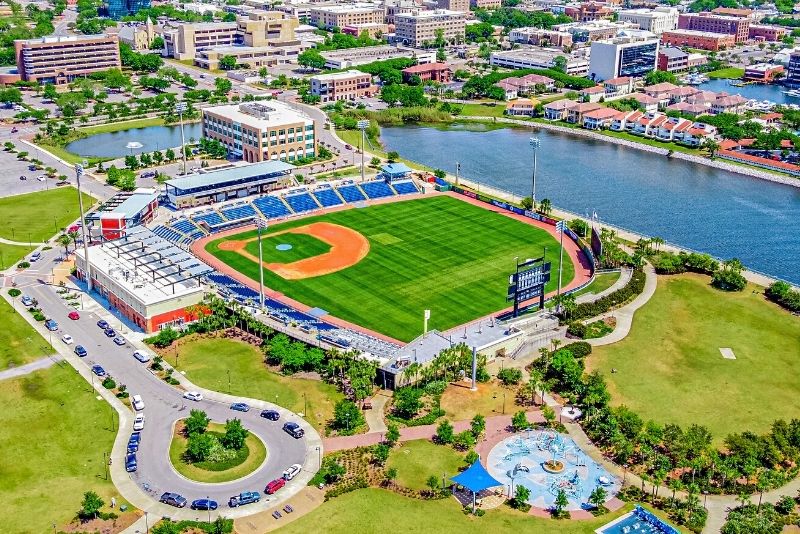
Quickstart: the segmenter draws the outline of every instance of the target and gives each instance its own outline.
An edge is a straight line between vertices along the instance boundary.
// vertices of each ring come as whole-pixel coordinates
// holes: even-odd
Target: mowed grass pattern
[[[271,232],[262,237],[262,248],[264,261],[270,263],[290,263],[326,253],[331,249],[330,245],[308,234],[300,234],[286,233],[273,236]],[[245,249],[255,257],[259,255],[258,240],[247,242]],[[289,245],[293,248],[286,250],[277,250],[277,245]]]
[[[509,306],[505,299],[509,275],[514,269],[514,258],[538,258],[547,246],[547,260],[553,262],[553,275],[546,291],[557,289],[558,242],[544,230],[451,197],[438,196],[430,198],[384,204],[362,209],[351,209],[276,225],[271,229],[278,230],[323,221],[343,225],[362,233],[370,242],[370,253],[358,264],[333,274],[289,282],[265,269],[265,285],[311,306],[321,307],[333,315],[407,342],[421,333],[423,309],[433,310],[428,327],[445,330]],[[235,252],[219,250],[219,244],[226,239],[246,239],[256,234],[252,231],[211,242],[205,247],[209,252],[253,280],[258,280],[258,266]],[[563,285],[567,285],[575,274],[570,258],[564,255]]]
[[[597,347],[587,361],[588,370],[599,369],[608,380],[614,404],[625,404],[646,419],[685,426],[695,423],[707,426],[719,444],[728,433],[747,431],[760,433],[768,430],[773,420],[780,418],[791,419],[800,413],[800,319],[765,299],[760,289],[750,284],[743,292],[725,293],[712,288],[706,276],[686,274],[678,276],[659,276],[657,291],[648,303],[636,313],[631,332],[623,341],[604,347]],[[719,348],[732,348],[736,360],[723,359]]]

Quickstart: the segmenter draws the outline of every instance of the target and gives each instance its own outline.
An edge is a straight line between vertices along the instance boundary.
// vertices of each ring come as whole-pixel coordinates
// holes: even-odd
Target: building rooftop
[[[416,65],[403,69],[404,73],[414,74],[421,73],[433,72],[443,70],[450,68],[446,63],[436,62],[438,63],[430,63],[426,64]]]
[[[123,201],[120,205],[113,209],[112,213],[123,215],[126,218],[131,218],[138,214],[152,202],[157,199],[157,194],[152,190],[137,190],[129,197]]]
[[[659,49],[659,54],[662,54],[669,58],[673,59],[682,58],[688,58],[688,54],[682,50],[676,47],[665,46]]]
[[[673,34],[693,36],[719,39],[724,38],[728,39],[734,36],[731,34],[725,34],[706,31],[683,29],[674,29],[672,30],[665,30],[663,34]]]
[[[169,186],[184,190],[189,190],[197,188],[217,185],[232,181],[240,180],[255,176],[286,173],[296,167],[285,162],[274,160],[250,164],[238,165],[227,168],[192,174],[182,177],[169,180],[164,183]]]
[[[457,16],[466,17],[465,12],[454,11],[443,9],[435,9],[433,10],[415,10],[409,13],[404,13],[395,15],[395,20],[403,18],[422,19],[426,19],[444,16]]]
[[[208,107],[203,109],[203,114],[212,113],[236,123],[241,123],[263,130],[278,124],[297,122],[313,122],[309,115],[282,102],[273,100],[266,102],[256,102]]]
[[[109,35],[103,34],[94,34],[90,35],[52,35],[39,38],[29,39],[15,40],[15,42],[21,42],[27,44],[63,43],[77,42],[101,39],[109,37]]]
[[[322,81],[327,81],[342,80],[349,79],[355,76],[365,76],[369,74],[353,69],[342,72],[326,74],[321,74],[312,76],[311,79],[316,79]]]

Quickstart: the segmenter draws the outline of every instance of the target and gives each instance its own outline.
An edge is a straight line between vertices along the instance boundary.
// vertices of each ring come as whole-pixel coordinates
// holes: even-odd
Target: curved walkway
[[[613,285],[597,294],[589,292],[579,295],[576,299],[577,304],[588,302],[593,302],[622,288],[629,282],[632,276],[633,270],[627,267],[621,269],[619,278]],[[596,276],[599,273],[595,273]]]
[[[57,363],[63,361],[63,358],[57,354],[43,357],[32,362],[16,367],[0,371],[0,381],[19,377],[40,370],[48,368]]]
[[[634,315],[636,311],[646,304],[656,291],[657,285],[657,276],[653,267],[648,262],[643,269],[646,277],[643,291],[631,302],[617,309],[605,313],[591,319],[593,322],[607,318],[612,316],[616,318],[616,325],[613,332],[600,338],[585,340],[593,346],[601,346],[611,344],[620,341],[626,337],[630,331]]]
[[[32,243],[26,242],[22,242],[10,240],[0,237],[0,243],[9,245],[18,246],[23,246],[27,247],[29,246],[33,246],[37,247],[47,245],[47,243],[31,242]]]

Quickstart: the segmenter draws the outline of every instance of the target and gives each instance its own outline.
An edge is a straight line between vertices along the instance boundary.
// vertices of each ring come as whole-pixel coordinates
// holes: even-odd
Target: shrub
[[[513,368],[505,368],[497,373],[497,378],[506,385],[516,385],[521,381],[522,377],[522,373],[519,369]]]
[[[470,430],[466,430],[457,434],[453,438],[453,446],[458,450],[465,451],[469,449],[475,445],[475,438]]]
[[[570,351],[574,357],[579,359],[588,356],[592,353],[592,346],[588,342],[582,341],[571,343],[562,347],[562,349]]]
[[[112,389],[116,388],[116,383],[112,377],[108,376],[103,380],[102,385],[107,389]]]
[[[515,431],[520,431],[529,428],[530,424],[524,411],[518,411],[513,415],[512,420],[512,426]]]
[[[21,295],[22,292],[18,289],[14,288],[12,288],[8,290],[8,293],[10,297],[15,298]]]
[[[30,263],[26,261],[22,261],[16,266],[21,269],[25,269],[30,267]]]
[[[637,296],[643,291],[646,278],[644,272],[640,269],[636,269],[633,273],[631,280],[623,287],[593,302],[580,303],[575,308],[571,315],[572,320],[578,320],[593,317],[609,311],[612,307],[620,305]]]
[[[786,282],[779,281],[773,283],[766,289],[765,294],[771,301],[775,302],[791,311],[796,312],[800,311],[800,291],[792,289],[792,287]]]
[[[567,330],[568,334],[582,339],[585,338],[587,330],[587,326],[580,321],[574,321],[569,324]]]
[[[144,339],[144,342],[152,345],[158,348],[164,348],[168,347],[182,335],[172,328],[168,328],[162,329],[157,335]]]
[[[744,289],[747,283],[745,278],[740,273],[730,270],[719,270],[712,276],[712,285],[717,288],[726,291],[740,291]]]
[[[438,443],[444,444],[448,444],[453,442],[454,436],[453,426],[448,420],[444,420],[438,425],[435,438]]]
[[[390,452],[390,447],[383,443],[381,443],[374,446],[372,452],[372,457],[375,464],[383,466],[388,459]]]

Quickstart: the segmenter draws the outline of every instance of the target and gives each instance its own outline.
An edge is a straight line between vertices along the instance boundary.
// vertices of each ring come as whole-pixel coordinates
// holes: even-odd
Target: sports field
[[[267,236],[293,229],[295,233],[284,233],[264,241],[265,261],[274,270],[264,269],[265,285],[307,305],[322,308],[332,315],[403,341],[409,341],[422,332],[423,310],[431,309],[429,328],[445,330],[507,307],[505,298],[509,274],[514,271],[515,257],[522,259],[540,257],[547,246],[546,260],[553,262],[553,276],[545,290],[556,290],[559,253],[558,242],[545,230],[451,197],[438,196],[428,198],[350,209],[292,221],[270,227]],[[206,251],[251,279],[258,281],[257,247],[253,248],[254,230],[218,239],[206,244]],[[321,267],[309,264],[324,257],[325,252],[315,237],[305,243],[296,239],[309,225],[327,231],[337,224],[348,237],[327,250],[328,257],[341,251],[339,269],[328,274],[298,278],[296,266]],[[574,266],[565,253],[562,282],[565,287],[574,278]],[[293,245],[288,251],[279,251],[274,247],[283,243]],[[275,270],[295,275],[291,280],[277,274]]]

